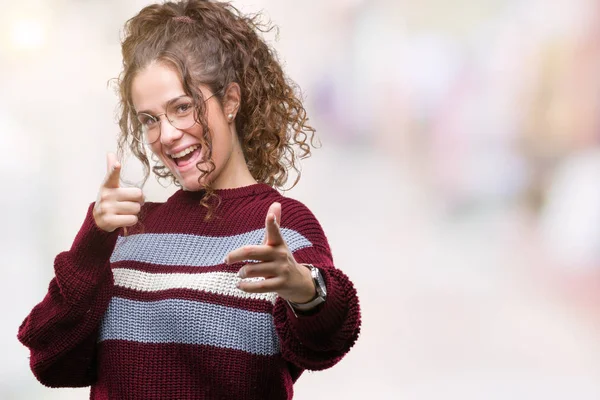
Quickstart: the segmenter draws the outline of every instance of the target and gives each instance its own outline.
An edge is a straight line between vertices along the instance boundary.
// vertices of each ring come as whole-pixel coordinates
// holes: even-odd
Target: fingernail
[[[228,261],[228,256],[225,256],[223,260],[223,263],[228,264],[229,264]]]
[[[275,214],[274,217],[274,223],[277,224],[277,218]]]
[[[239,277],[243,279],[245,278],[245,270],[243,267],[239,269],[238,273],[238,277]]]
[[[236,282],[236,287],[239,288],[240,288],[240,281]]]

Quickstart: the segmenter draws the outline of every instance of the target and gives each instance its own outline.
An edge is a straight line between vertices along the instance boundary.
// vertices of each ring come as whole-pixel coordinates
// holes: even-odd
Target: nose
[[[170,146],[179,139],[180,139],[183,134],[183,132],[174,127],[167,119],[166,115],[162,115],[158,118],[160,118],[160,129],[161,131],[160,136],[160,140],[163,145]]]

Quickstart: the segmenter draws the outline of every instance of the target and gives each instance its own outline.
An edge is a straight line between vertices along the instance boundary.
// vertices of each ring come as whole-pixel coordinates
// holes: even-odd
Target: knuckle
[[[275,253],[278,258],[283,258],[287,259],[288,253],[286,248],[282,246],[275,248]]]
[[[135,187],[134,194],[133,192],[135,198],[141,201],[145,198],[144,197],[142,189],[136,188]]]
[[[100,198],[100,202],[104,202],[108,201],[110,197],[110,193],[108,191],[104,190],[100,193],[99,200]]]
[[[116,214],[116,208],[114,204],[109,203],[104,205],[104,211],[105,215],[111,216]]]
[[[95,219],[95,221],[97,226],[102,229],[107,230],[111,228],[111,225],[107,219],[103,217],[99,217]]]
[[[105,215],[106,213],[106,206],[104,203],[100,202],[96,205],[97,214],[100,215]]]

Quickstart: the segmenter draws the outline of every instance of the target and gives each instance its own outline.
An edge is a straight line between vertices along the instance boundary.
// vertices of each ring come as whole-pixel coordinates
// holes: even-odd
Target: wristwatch
[[[292,308],[292,310],[307,311],[312,309],[318,305],[324,303],[326,299],[327,293],[325,282],[319,269],[311,264],[301,264],[310,269],[312,279],[315,286],[316,291],[316,295],[313,299],[308,302],[304,303],[296,303],[289,301],[287,301]]]

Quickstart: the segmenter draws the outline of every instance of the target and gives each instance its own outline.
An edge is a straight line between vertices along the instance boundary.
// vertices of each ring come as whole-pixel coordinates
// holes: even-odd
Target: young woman
[[[91,399],[291,399],[294,383],[305,369],[318,370],[334,366],[356,342],[360,327],[360,311],[356,291],[346,275],[334,266],[327,239],[314,215],[300,202],[284,197],[276,190],[285,184],[289,167],[297,169],[296,149],[308,156],[314,131],[308,124],[302,103],[285,77],[272,51],[257,34],[258,25],[226,4],[195,0],[147,6],[127,22],[122,47],[124,69],[119,79],[121,107],[119,152],[131,151],[146,167],[146,180],[151,168],[158,177],[170,179],[181,188],[164,203],[145,203],[141,189],[120,187],[120,164],[112,153],[107,156],[108,173],[70,250],[59,254],[55,260],[55,276],[44,299],[32,310],[19,329],[19,340],[31,350],[31,368],[40,382],[51,387],[91,386]]]

